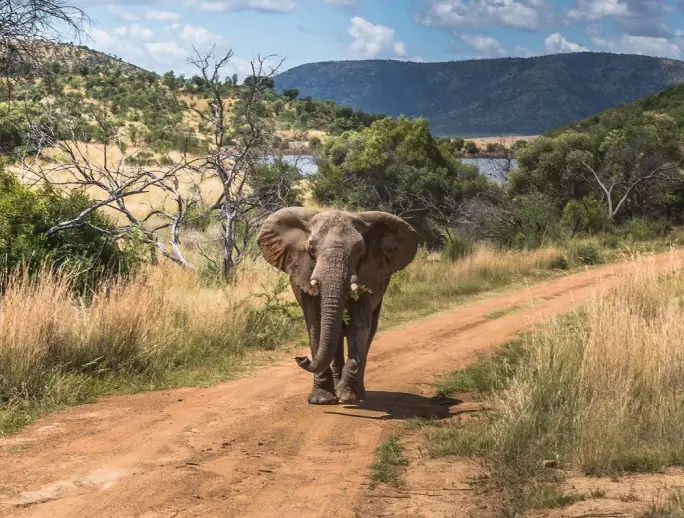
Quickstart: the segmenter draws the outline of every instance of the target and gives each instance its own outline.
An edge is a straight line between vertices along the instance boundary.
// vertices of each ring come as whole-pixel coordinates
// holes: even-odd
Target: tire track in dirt
[[[606,290],[633,266],[632,262],[598,268],[487,299],[379,334],[371,348],[367,378],[368,399],[362,407],[345,406],[321,407],[308,405],[305,400],[311,387],[311,375],[298,368],[292,358],[258,369],[252,376],[208,388],[183,389],[106,398],[94,403],[53,413],[11,437],[0,439],[0,515],[9,517],[65,517],[86,516],[109,517],[279,517],[368,516],[365,501],[371,497],[365,486],[374,449],[401,420],[411,417],[448,416],[458,412],[458,404],[449,408],[429,399],[435,375],[462,366],[476,357],[474,353],[488,350],[548,316],[565,312],[587,299],[597,289]],[[529,303],[534,298],[538,303],[521,311],[495,319],[484,318],[487,313]],[[656,266],[663,269],[671,260],[684,258],[684,251],[654,256]],[[458,498],[468,498],[466,494],[454,496],[454,515],[458,515]],[[431,516],[425,508],[423,514],[412,512],[411,516]]]

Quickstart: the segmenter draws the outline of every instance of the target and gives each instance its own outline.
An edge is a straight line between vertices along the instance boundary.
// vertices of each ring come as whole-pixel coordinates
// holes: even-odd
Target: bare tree
[[[77,109],[71,118],[67,99],[59,98],[43,103],[41,113],[36,118],[27,113],[28,139],[19,170],[25,182],[46,184],[64,193],[76,191],[89,193],[95,199],[90,206],[70,219],[58,222],[49,230],[50,234],[85,225],[93,225],[88,217],[97,210],[107,209],[118,216],[116,230],[96,229],[110,234],[113,239],[133,236],[155,248],[165,257],[186,268],[196,269],[184,253],[182,243],[188,236],[188,226],[200,218],[220,223],[220,237],[215,240],[205,235],[195,235],[195,245],[208,261],[217,263],[208,249],[217,240],[221,245],[221,272],[227,278],[249,251],[262,219],[280,207],[296,204],[299,198],[297,181],[300,177],[297,167],[283,160],[277,148],[275,121],[263,99],[280,65],[269,67],[270,56],[257,59],[252,65],[252,79],[240,88],[236,100],[232,86],[221,81],[221,74],[232,58],[232,50],[216,59],[213,50],[203,56],[197,52],[190,62],[198,68],[212,98],[206,110],[195,109],[208,131],[208,151],[191,156],[186,153],[169,165],[167,156],[163,164],[144,148],[129,150],[129,141],[136,137],[104,108],[93,107],[86,116],[95,122],[100,144],[88,144],[86,136],[79,134],[84,115]],[[217,179],[220,188],[212,193],[207,186],[214,185]]]
[[[623,144],[609,146],[604,154],[598,157],[588,152],[574,154],[574,160],[579,163],[579,174],[598,190],[598,198],[606,203],[608,218],[614,218],[640,189],[646,189],[655,184],[668,184],[673,182],[682,181],[681,171],[684,164],[684,146],[679,146],[674,151],[656,147],[645,138],[634,138]],[[569,166],[568,173],[572,174]]]
[[[119,127],[111,122],[106,112],[90,112],[105,138],[102,144],[90,144],[83,141],[63,107],[58,103],[47,103],[39,121],[29,118],[28,124],[31,152],[23,155],[20,161],[20,175],[25,183],[46,185],[63,193],[76,192],[89,193],[96,191],[92,204],[73,217],[56,223],[48,230],[48,235],[83,226],[90,226],[114,239],[135,236],[143,242],[153,246],[165,257],[186,268],[195,269],[181,251],[181,228],[188,211],[196,201],[186,196],[181,189],[181,178],[193,161],[184,155],[175,165],[163,166],[139,150],[128,152]],[[112,230],[94,227],[88,217],[95,212],[107,208],[119,215],[119,225]],[[141,195],[147,195],[154,190],[160,199],[157,204],[141,201]],[[137,201],[135,211],[130,207],[133,200]],[[164,233],[168,234],[168,244],[162,238]]]
[[[195,49],[195,56],[188,61],[197,68],[208,87],[211,100],[207,110],[196,110],[203,122],[211,128],[211,149],[208,157],[192,166],[200,178],[212,176],[220,181],[221,191],[216,202],[208,208],[217,212],[222,228],[222,246],[221,269],[224,277],[229,277],[238,263],[243,259],[262,221],[267,215],[281,207],[293,203],[292,169],[276,159],[275,175],[266,174],[267,164],[279,155],[276,144],[274,120],[262,99],[283,61],[279,60],[275,65],[268,64],[275,56],[258,57],[251,65],[251,75],[242,88],[238,100],[229,108],[225,93],[227,89],[221,79],[222,71],[232,58],[232,50],[217,58],[213,48],[208,53],[202,54]]]
[[[90,20],[84,11],[61,0],[0,0],[0,74],[4,79],[7,86],[12,87],[12,79],[34,73],[44,73],[48,71],[45,61],[48,45],[60,41],[70,32],[72,39],[80,37]]]

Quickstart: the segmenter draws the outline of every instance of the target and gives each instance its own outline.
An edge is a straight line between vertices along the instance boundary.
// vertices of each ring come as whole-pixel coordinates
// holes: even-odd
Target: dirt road
[[[366,516],[363,501],[369,498],[367,465],[373,461],[373,450],[402,419],[415,416],[447,416],[458,411],[458,406],[443,406],[429,400],[434,375],[462,366],[479,352],[501,343],[548,315],[561,313],[586,300],[597,287],[602,290],[614,285],[632,265],[625,263],[568,276],[479,302],[379,334],[371,349],[367,377],[368,400],[362,408],[347,406],[324,407],[307,405],[306,398],[311,387],[311,376],[296,366],[293,358],[259,369],[254,376],[209,388],[166,391],[112,398],[49,415],[12,437],[0,439],[0,516],[13,517],[329,517]],[[532,297],[539,302],[527,310],[494,319],[483,316],[493,311],[527,304]],[[658,255],[654,261],[662,269],[673,257],[682,260],[684,253]],[[418,509],[411,516],[428,516]],[[454,499],[467,498],[467,494],[454,494]]]

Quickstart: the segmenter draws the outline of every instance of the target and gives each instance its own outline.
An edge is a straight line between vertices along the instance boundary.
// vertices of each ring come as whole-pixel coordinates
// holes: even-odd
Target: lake
[[[462,158],[461,160],[463,163],[476,165],[483,174],[496,181],[502,181],[501,172],[504,169],[508,162],[504,159],[480,158]],[[303,175],[307,176],[317,171],[317,164],[312,156],[304,155],[283,155],[283,159],[287,162],[297,167]],[[511,167],[516,167],[516,161],[512,159]]]

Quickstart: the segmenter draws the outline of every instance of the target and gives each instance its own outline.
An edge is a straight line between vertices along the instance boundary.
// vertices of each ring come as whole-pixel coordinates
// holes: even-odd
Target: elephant
[[[362,402],[366,397],[364,375],[369,349],[377,330],[383,298],[393,274],[407,267],[414,260],[419,244],[419,235],[410,224],[399,217],[383,211],[352,212],[339,210],[319,210],[301,207],[284,207],[264,219],[256,241],[265,260],[289,276],[291,288],[304,315],[312,357],[295,357],[298,366],[314,375],[313,388],[307,402],[313,405]],[[344,337],[347,341],[347,361],[344,361]]]

